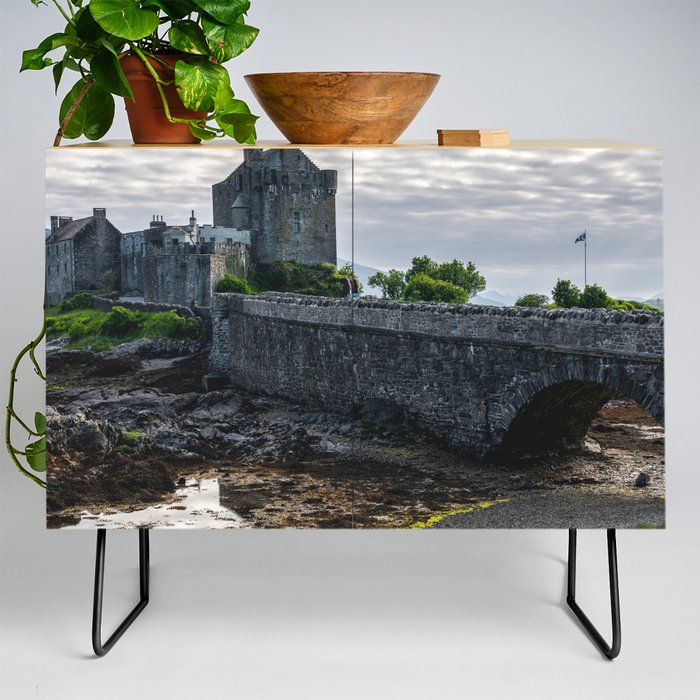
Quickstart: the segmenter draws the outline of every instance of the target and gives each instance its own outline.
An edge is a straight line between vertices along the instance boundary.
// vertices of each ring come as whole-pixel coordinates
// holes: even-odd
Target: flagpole
[[[587,284],[587,237],[586,230],[584,230],[584,291]]]

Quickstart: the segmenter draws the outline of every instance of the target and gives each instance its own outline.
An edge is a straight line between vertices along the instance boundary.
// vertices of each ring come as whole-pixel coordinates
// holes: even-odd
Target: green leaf
[[[159,8],[171,19],[182,19],[197,9],[192,0],[148,0],[142,3],[142,8]]]
[[[174,21],[169,31],[168,38],[172,46],[178,50],[193,54],[198,54],[208,56],[210,52],[207,40],[202,30],[197,23],[191,20],[186,20],[182,21]]]
[[[43,472],[46,471],[46,438],[43,437],[38,440],[27,445],[25,449],[27,462],[32,469],[39,472]]]
[[[235,23],[241,15],[247,12],[250,7],[250,0],[193,0],[196,5],[207,13],[215,20],[224,24],[229,25]]]
[[[52,60],[44,57],[46,52],[39,48],[23,51],[20,72],[27,70],[40,70],[52,64]]]
[[[40,412],[36,412],[34,416],[34,423],[37,433],[41,435],[45,434],[46,430],[46,419],[44,415]]]
[[[77,12],[75,18],[75,29],[77,36],[85,42],[94,43],[98,41],[100,37],[104,37],[107,33],[95,20],[88,7],[85,7]]]
[[[55,93],[56,95],[58,90],[65,66],[64,62],[62,60],[61,62],[55,63],[52,70],[53,77],[55,88]]]
[[[237,22],[231,25],[222,24],[202,16],[202,27],[206,36],[212,54],[219,63],[223,63],[242,53],[250,47],[258,35],[259,29],[245,24],[241,22]]]
[[[111,94],[95,83],[77,107],[64,132],[64,138],[77,138],[84,134],[89,140],[98,140],[110,129],[114,116],[114,100]],[[65,97],[61,105],[59,115],[59,124],[63,122],[69,110],[85,86],[85,80],[81,78]]]
[[[250,137],[255,134],[255,123],[259,117],[249,114],[226,113],[222,115],[217,115],[217,122],[227,135],[240,143],[250,142]]]
[[[178,94],[186,108],[196,111],[202,111],[211,112],[215,107],[215,100],[218,92],[222,85],[228,84],[229,78],[226,69],[205,59],[194,59],[186,63],[182,60],[178,60],[175,65],[175,82]]]
[[[119,64],[118,58],[113,50],[105,48],[96,53],[90,64],[90,71],[99,87],[113,94],[134,99],[131,88]]]
[[[22,62],[20,72],[27,70],[40,70],[53,63],[51,59],[45,58],[46,54],[62,46],[74,45],[78,43],[76,38],[67,34],[57,33],[51,35],[42,41],[37,48],[24,51],[22,55]]]
[[[194,122],[190,122],[189,127],[191,132],[194,136],[203,140],[211,140],[216,137],[217,133],[199,124]]]
[[[234,139],[240,143],[255,143],[256,139],[255,123],[259,117],[251,114],[249,107],[244,101],[235,98],[229,83],[221,85],[215,100],[215,117],[219,126],[227,136]]]
[[[91,13],[96,22],[106,31],[119,37],[133,41],[141,39],[155,32],[159,25],[159,20],[157,12],[140,9],[139,4],[136,0],[91,0],[89,7]]]

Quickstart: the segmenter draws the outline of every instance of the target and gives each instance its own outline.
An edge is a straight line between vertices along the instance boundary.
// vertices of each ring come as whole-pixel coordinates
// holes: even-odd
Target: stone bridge
[[[481,455],[500,449],[529,451],[580,445],[594,416],[607,401],[620,394],[632,398],[663,425],[664,413],[663,314],[601,310],[508,308],[363,300],[351,301],[285,294],[269,293],[256,297],[228,294],[215,294],[212,310],[213,342],[210,366],[213,376],[223,376],[242,388],[278,395],[312,406],[346,413],[377,401],[397,406],[417,426],[469,452]]]

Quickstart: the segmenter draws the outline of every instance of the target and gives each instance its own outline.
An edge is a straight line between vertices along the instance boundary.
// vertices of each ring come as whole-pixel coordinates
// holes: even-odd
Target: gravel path
[[[495,503],[490,507],[448,516],[431,526],[438,528],[611,528],[665,527],[665,502],[659,496],[645,493],[643,489],[616,493],[602,493],[594,489],[583,490],[579,487],[563,487],[551,492],[529,492],[515,495],[506,503]]]

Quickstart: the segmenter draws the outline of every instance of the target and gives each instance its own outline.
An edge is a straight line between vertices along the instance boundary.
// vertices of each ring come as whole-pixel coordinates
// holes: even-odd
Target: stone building
[[[188,226],[169,227],[161,218],[151,222],[149,229],[142,232],[143,239],[141,264],[142,276],[142,289],[145,301],[149,302],[204,306],[209,307],[217,284],[227,272],[244,279],[248,275],[249,263],[250,238],[248,232],[211,227],[199,227],[193,213]],[[122,263],[136,268],[139,263],[136,254],[131,262]]]
[[[47,303],[51,305],[58,303],[67,297],[83,291],[89,291],[110,289],[121,290],[120,242],[122,237],[120,231],[107,220],[105,208],[94,208],[92,216],[75,220],[71,217],[51,216],[51,232],[45,243],[46,255],[45,272]]]
[[[212,186],[213,225],[250,231],[252,264],[266,264],[281,261],[294,261],[307,265],[315,265],[325,262],[336,264],[336,221],[335,198],[337,187],[337,170],[320,170],[300,149],[244,149],[244,162],[223,181]]]

